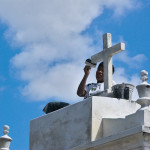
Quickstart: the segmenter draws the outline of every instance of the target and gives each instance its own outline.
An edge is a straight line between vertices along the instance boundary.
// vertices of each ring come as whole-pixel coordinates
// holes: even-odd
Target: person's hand
[[[90,74],[91,68],[91,67],[86,65],[84,68],[85,75],[88,76]]]

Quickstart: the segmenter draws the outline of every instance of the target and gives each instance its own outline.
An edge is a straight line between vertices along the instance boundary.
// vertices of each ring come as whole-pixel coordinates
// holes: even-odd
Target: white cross
[[[103,35],[103,51],[100,52],[92,56],[91,59],[92,63],[96,63],[102,60],[104,61],[104,90],[110,89],[112,86],[112,56],[120,52],[125,50],[125,45],[124,43],[120,43],[114,46],[112,46],[111,35],[110,33],[107,33]]]

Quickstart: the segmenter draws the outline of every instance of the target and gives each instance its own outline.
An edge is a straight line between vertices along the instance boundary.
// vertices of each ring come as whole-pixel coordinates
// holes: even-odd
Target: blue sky
[[[77,97],[76,92],[77,87],[83,75],[83,70],[85,59],[102,50],[102,35],[107,32],[112,34],[113,45],[120,42],[125,42],[126,46],[125,52],[115,55],[113,61],[115,68],[114,80],[118,83],[127,82],[134,84],[135,86],[140,83],[139,77],[140,71],[144,69],[150,72],[149,61],[150,63],[150,54],[149,56],[150,46],[149,38],[150,32],[150,2],[147,0],[123,0],[119,1],[115,0],[79,0],[74,1],[66,0],[61,1],[55,0],[47,0],[43,1],[37,0],[19,0],[0,0],[0,135],[2,135],[3,127],[6,124],[10,126],[10,136],[13,140],[9,149],[18,150],[29,150],[29,125],[31,120],[45,114],[42,111],[43,107],[50,101],[65,101],[72,104],[82,100],[82,98]],[[88,82],[95,82],[95,70],[93,69],[89,78]],[[136,100],[138,96],[135,89],[133,99]]]

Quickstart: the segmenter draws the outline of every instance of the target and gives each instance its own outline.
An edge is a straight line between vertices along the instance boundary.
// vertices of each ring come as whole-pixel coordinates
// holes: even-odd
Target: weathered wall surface
[[[140,126],[144,125],[145,126],[150,127],[150,111],[146,109],[144,110],[137,111],[136,113],[135,113],[128,116],[127,115],[125,119],[104,119],[103,122],[103,137],[105,137],[115,134],[117,134],[126,130]]]
[[[115,134],[111,136],[100,139],[96,141],[90,142],[84,145],[81,145],[73,148],[70,150],[150,150],[150,128],[143,126],[139,126],[134,128],[128,129],[130,130],[123,131],[117,134]]]
[[[72,147],[76,145],[76,143],[81,144],[82,144],[87,141],[90,141],[90,137],[91,115],[91,102],[92,101],[88,100],[82,102],[82,105],[79,103],[70,106],[43,116],[39,118],[32,120],[30,126],[30,150],[68,150],[71,145]]]
[[[102,97],[101,97],[96,96],[80,102],[72,105],[51,113],[43,116],[39,118],[32,120],[30,124],[30,150],[69,150],[74,147],[80,145],[90,142],[103,137],[102,124],[102,118],[124,118],[128,115],[136,112],[140,107],[140,105],[136,104],[136,103],[125,100],[119,100],[114,98]]]
[[[91,141],[93,141],[103,137],[105,137],[104,127],[103,118],[104,120],[106,119],[107,121],[107,118],[111,120],[115,120],[119,118],[124,118],[129,115],[135,113],[141,106],[138,104],[132,101],[121,99],[112,98],[104,97],[100,97],[96,96],[92,98],[92,123]],[[115,130],[112,128],[110,129],[112,130],[109,135],[111,135],[111,133]],[[111,126],[111,124],[106,124],[109,126]]]

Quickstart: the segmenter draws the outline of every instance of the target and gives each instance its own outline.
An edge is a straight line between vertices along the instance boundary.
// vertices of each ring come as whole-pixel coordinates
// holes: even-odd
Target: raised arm
[[[84,69],[84,73],[85,73],[82,80],[81,81],[78,87],[77,94],[78,96],[83,97],[84,97],[86,93],[85,88],[86,82],[91,70],[91,67],[89,66],[85,66]]]

